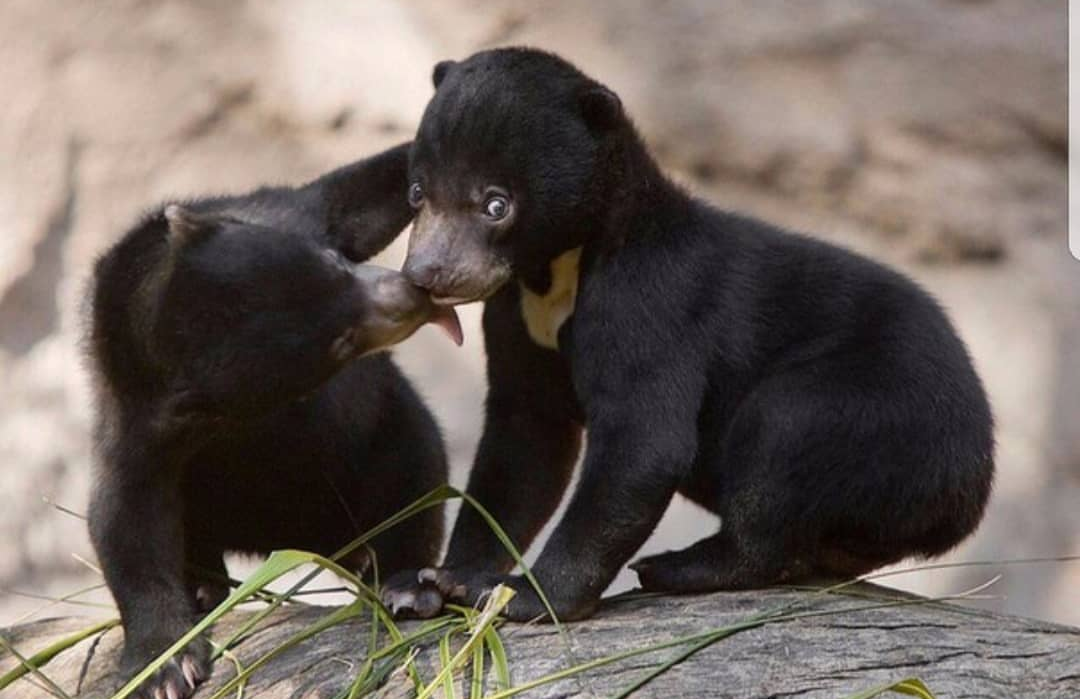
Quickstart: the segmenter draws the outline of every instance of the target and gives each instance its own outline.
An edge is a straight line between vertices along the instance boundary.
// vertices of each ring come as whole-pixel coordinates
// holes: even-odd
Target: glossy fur
[[[486,423],[467,489],[496,516],[519,547],[526,548],[553,512],[569,481],[584,427],[589,442],[579,483],[566,512],[532,569],[563,620],[587,617],[619,570],[648,538],[676,491],[721,516],[722,528],[686,550],[645,558],[634,565],[645,589],[678,592],[760,587],[819,574],[851,577],[909,556],[935,556],[953,547],[977,527],[992,487],[993,439],[990,407],[964,346],[935,300],[906,277],[857,254],[714,207],[683,192],[659,171],[614,94],[551,53],[503,48],[436,69],[437,90],[419,126],[409,177],[419,183],[441,229],[418,224],[404,271],[439,298],[482,293],[489,382]],[[506,575],[513,563],[479,517],[463,507],[442,569],[422,573],[444,596],[474,601],[495,582],[508,582],[520,592],[508,607],[511,618],[525,620],[545,612],[526,582]],[[534,342],[522,320],[521,290],[541,295],[548,291],[552,259],[581,247],[576,307],[559,332],[557,352]],[[468,197],[491,184],[509,191],[514,207],[512,222],[486,226]],[[476,250],[513,270],[511,281],[479,290],[456,271],[478,265]],[[391,602],[419,587],[414,576],[403,572],[386,595]],[[440,238],[450,234],[472,239],[440,247]],[[431,614],[438,606],[414,607],[415,614]]]
[[[97,262],[93,284],[90,350],[97,397],[96,478],[90,511],[90,533],[108,584],[119,606],[126,634],[121,676],[129,678],[189,629],[198,611],[216,605],[227,592],[223,555],[227,550],[266,554],[272,549],[299,548],[329,555],[447,478],[443,445],[432,416],[386,353],[354,359],[392,336],[368,333],[406,322],[410,333],[428,315],[430,301],[399,275],[348,262],[366,259],[387,245],[412,217],[404,197],[407,146],[401,146],[298,188],[265,188],[245,196],[204,199],[166,207],[146,217]],[[441,542],[442,513],[436,508],[374,541],[380,573],[434,563]],[[144,697],[186,697],[209,672],[209,643],[200,637],[140,688]],[[371,568],[362,551],[343,562],[360,572]],[[387,294],[398,304],[388,320]]]

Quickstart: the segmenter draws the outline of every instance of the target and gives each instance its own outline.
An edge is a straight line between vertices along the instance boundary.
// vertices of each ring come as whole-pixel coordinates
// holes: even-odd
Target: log
[[[515,685],[588,661],[733,624],[785,605],[804,615],[744,629],[700,650],[638,690],[633,697],[837,698],[909,677],[919,677],[939,699],[974,697],[1027,697],[1073,699],[1080,697],[1080,629],[927,600],[883,587],[862,584],[834,595],[789,588],[678,597],[626,595],[607,600],[593,619],[567,625],[568,640],[561,638],[551,624],[504,624],[500,628]],[[354,618],[284,652],[253,674],[243,696],[276,699],[313,696],[334,698],[348,686],[364,658],[370,627],[368,621]],[[117,626],[58,655],[41,670],[70,696],[105,697],[115,686],[114,668],[123,634]],[[687,651],[685,645],[638,656],[530,690],[520,696],[539,698],[610,697],[664,662]],[[328,613],[328,608],[297,604],[279,608],[233,651],[245,665]],[[36,622],[2,630],[5,640],[24,657],[90,625],[86,619],[64,618]],[[424,680],[430,682],[440,668],[437,637],[418,649],[416,661]],[[403,672],[395,672],[374,695],[382,698],[414,696],[413,684]],[[219,659],[211,679],[195,697],[208,697],[237,672],[230,659]],[[4,692],[5,699],[48,696],[38,680],[23,677]],[[219,622],[212,635],[222,639],[254,612],[234,611]],[[469,697],[470,670],[457,674],[458,696]],[[491,662],[485,664],[485,696],[497,687]],[[10,652],[0,655],[0,675],[19,663]],[[418,622],[402,622],[403,633],[418,628]]]

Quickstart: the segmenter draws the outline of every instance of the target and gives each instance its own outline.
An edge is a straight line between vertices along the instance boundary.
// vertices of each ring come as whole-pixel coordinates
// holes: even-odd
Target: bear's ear
[[[445,60],[437,63],[433,69],[432,78],[433,85],[437,89],[444,79],[451,68],[455,66],[456,62],[452,60]]]
[[[585,121],[593,130],[607,130],[613,128],[619,124],[623,115],[621,100],[613,91],[601,85],[594,85],[583,91],[579,96],[578,101]]]
[[[195,212],[178,204],[168,204],[164,210],[164,215],[168,225],[170,244],[174,246],[184,245],[201,239],[211,234],[219,227],[220,221],[214,216]]]

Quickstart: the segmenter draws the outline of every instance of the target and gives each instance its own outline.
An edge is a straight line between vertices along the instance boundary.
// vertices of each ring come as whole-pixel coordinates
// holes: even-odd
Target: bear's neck
[[[687,195],[664,174],[633,127],[629,127],[627,135],[613,140],[610,151],[605,160],[608,186],[603,195],[604,204],[598,209],[604,212],[595,232],[602,244],[619,246],[649,221],[663,220],[665,211],[674,207],[683,206]]]
[[[583,237],[570,248],[528,271],[519,271],[520,309],[527,332],[536,345],[558,351],[560,329],[574,312],[583,256],[592,257],[598,253],[613,254],[633,236],[648,235],[650,222],[669,220],[664,212],[679,203],[686,195],[664,175],[631,127],[629,138],[612,139],[608,152],[600,158],[598,171],[604,175],[592,179],[597,188],[589,194],[587,210],[597,213],[595,219],[584,223]]]

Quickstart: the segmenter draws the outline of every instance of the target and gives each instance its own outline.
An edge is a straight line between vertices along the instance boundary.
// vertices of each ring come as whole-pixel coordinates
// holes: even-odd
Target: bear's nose
[[[403,267],[402,271],[406,278],[413,284],[422,288],[429,290],[433,288],[442,272],[442,266],[438,262],[431,260],[419,260],[407,259]]]

